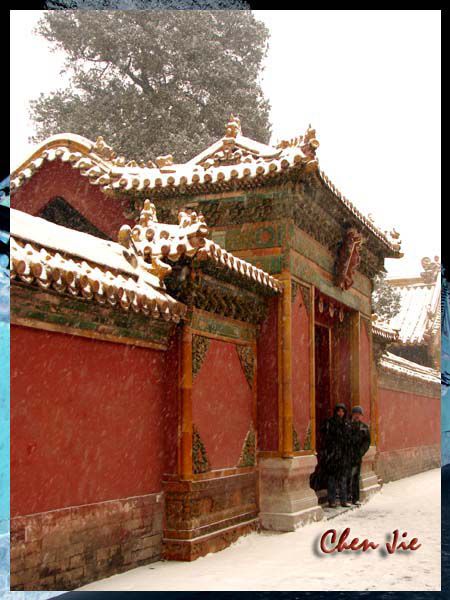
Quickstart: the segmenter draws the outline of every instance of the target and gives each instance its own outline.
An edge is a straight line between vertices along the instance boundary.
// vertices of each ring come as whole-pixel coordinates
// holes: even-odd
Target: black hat
[[[352,409],[352,414],[354,413],[363,414],[363,410],[361,406],[354,406]]]
[[[334,409],[333,414],[336,415],[339,409],[343,409],[346,417],[347,413],[347,407],[342,403],[336,403]]]

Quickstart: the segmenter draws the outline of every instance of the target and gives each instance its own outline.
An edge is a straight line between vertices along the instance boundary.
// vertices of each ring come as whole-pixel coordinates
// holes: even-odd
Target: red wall
[[[252,422],[253,393],[243,371],[235,344],[212,339],[200,370],[194,378],[192,395],[193,411],[193,423],[197,428],[205,446],[211,469],[237,466],[244,442]]]
[[[270,303],[267,317],[262,325],[258,338],[258,350],[257,379],[258,393],[257,397],[258,445],[259,450],[270,451],[278,451],[278,350],[277,333],[278,329],[277,318],[277,298],[273,298]]]
[[[378,391],[378,400],[379,422],[378,426],[379,436],[378,446],[379,452],[413,447],[440,444],[440,397],[427,397],[405,392],[391,390],[380,387]]]
[[[308,313],[302,301],[302,295],[299,289],[296,295],[292,310],[292,386],[293,408],[293,423],[299,437],[300,444],[303,450],[303,448],[310,418],[310,329]]]
[[[123,213],[129,211],[129,201],[107,196],[101,190],[99,186],[92,185],[87,178],[80,175],[79,171],[57,159],[50,163],[46,162],[37,173],[18,190],[12,194],[11,203],[12,207],[36,216],[45,206],[49,202],[56,197],[61,197],[100,230],[116,241],[119,228],[125,223],[134,225],[134,221],[126,220]]]
[[[166,434],[172,425],[166,417],[164,373],[167,369],[165,352],[16,326],[11,326],[11,517],[76,505],[145,494],[161,491],[161,478],[164,468]]]

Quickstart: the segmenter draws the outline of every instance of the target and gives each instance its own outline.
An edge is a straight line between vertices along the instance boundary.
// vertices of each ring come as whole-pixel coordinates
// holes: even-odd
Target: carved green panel
[[[195,312],[192,315],[192,320],[191,322],[192,328],[212,334],[218,335],[235,339],[253,341],[256,336],[256,330],[252,327],[245,327],[237,322],[213,318],[215,315],[203,313]]]
[[[233,228],[226,231],[225,241],[227,250],[231,252],[244,249],[261,248],[270,248],[283,246],[286,242],[286,223],[277,223],[275,224],[265,224],[253,226],[247,226],[244,228]]]

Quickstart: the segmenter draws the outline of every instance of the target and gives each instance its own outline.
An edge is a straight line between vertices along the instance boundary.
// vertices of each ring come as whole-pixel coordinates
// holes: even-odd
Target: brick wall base
[[[84,584],[158,560],[161,556],[163,505],[162,493],[142,496],[73,507],[11,519],[11,590],[72,590]]]
[[[232,475],[191,481],[169,480],[164,482],[165,502],[165,523],[163,545],[163,558],[170,560],[192,561],[211,552],[215,552],[223,549],[235,541],[241,536],[258,529],[257,489],[258,475],[255,469],[249,469],[248,471]]]
[[[431,446],[415,447],[397,450],[379,452],[376,459],[376,471],[378,475],[385,482],[391,481],[410,476],[431,469],[441,467],[441,457],[439,444]]]

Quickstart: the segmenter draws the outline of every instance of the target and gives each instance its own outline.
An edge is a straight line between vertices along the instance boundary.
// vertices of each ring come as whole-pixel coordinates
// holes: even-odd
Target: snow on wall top
[[[123,249],[120,244],[103,240],[82,232],[74,231],[11,208],[11,277],[28,284],[35,284],[42,288],[94,300],[102,304],[117,305],[126,311],[130,309],[157,318],[179,322],[188,310],[186,306],[178,302],[165,292],[156,276],[137,265],[133,267],[125,258]]]
[[[413,362],[388,352],[381,358],[380,364],[382,368],[395,373],[404,375],[424,381],[435,383],[440,385],[441,381],[440,373],[433,368],[424,366]]]

